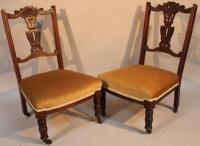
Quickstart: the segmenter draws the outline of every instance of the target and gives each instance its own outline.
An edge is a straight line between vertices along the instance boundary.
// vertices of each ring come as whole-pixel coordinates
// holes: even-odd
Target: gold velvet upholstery
[[[104,88],[106,88],[114,92],[139,100],[146,100],[151,101],[159,99],[159,97],[172,88],[172,89],[178,85],[179,81],[179,77],[174,73],[161,69],[154,67],[143,65],[134,65],[136,66],[131,66],[126,68],[115,70],[99,75],[99,78],[102,79]]]
[[[52,110],[52,109],[61,107],[75,102],[85,98],[95,93],[96,91],[101,89],[102,84],[101,80],[95,78],[90,76],[67,70],[56,70],[52,71],[39,74],[23,79],[20,85],[20,88],[25,97],[34,110],[38,112]]]

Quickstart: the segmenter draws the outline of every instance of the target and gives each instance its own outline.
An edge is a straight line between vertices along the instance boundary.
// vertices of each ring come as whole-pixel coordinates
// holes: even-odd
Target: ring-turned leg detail
[[[145,114],[145,127],[146,131],[148,134],[152,133],[152,129],[153,115],[153,109],[146,109]]]
[[[41,140],[45,143],[47,144],[51,144],[52,143],[51,138],[50,140],[47,132],[49,130],[47,129],[46,116],[43,115],[43,116],[36,115],[37,120],[39,128],[40,136]]]
[[[145,101],[144,105],[145,109],[145,128],[147,133],[150,134],[152,133],[152,129],[153,117],[153,110],[155,106],[155,104],[156,103],[152,102]]]

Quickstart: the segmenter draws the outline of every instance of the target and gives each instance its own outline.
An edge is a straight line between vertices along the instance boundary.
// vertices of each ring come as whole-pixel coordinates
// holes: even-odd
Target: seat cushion
[[[23,94],[34,110],[38,112],[52,110],[78,101],[88,97],[89,96],[95,93],[96,91],[101,89],[102,84],[101,80],[98,79],[91,76],[67,70],[54,70],[56,71],[52,71],[39,74],[23,79],[20,84],[20,88]]]
[[[159,99],[160,97],[170,90],[171,90],[176,87],[179,83],[179,77],[174,73],[159,68],[143,65],[134,65],[136,66],[131,66],[126,68],[114,70],[109,72],[104,73],[98,76],[101,80],[102,78],[104,88],[106,88],[112,91],[125,96],[138,100],[142,101],[146,100],[151,101]]]

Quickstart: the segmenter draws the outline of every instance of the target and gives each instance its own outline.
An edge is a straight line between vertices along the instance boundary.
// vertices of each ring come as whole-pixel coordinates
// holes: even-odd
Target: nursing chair
[[[46,119],[47,115],[53,113],[63,110],[83,102],[93,97],[94,97],[94,103],[95,115],[99,123],[101,123],[100,115],[101,109],[101,103],[100,105],[101,97],[101,90],[102,82],[98,79],[91,76],[68,70],[64,70],[59,34],[57,21],[56,10],[55,6],[53,6],[48,10],[38,9],[32,6],[28,6],[16,11],[12,14],[8,13],[3,10],[1,12],[4,26],[12,59],[17,79],[21,100],[22,110],[25,116],[29,117],[30,113],[28,112],[26,103],[28,103],[33,110],[38,123],[40,135],[43,142],[47,144],[51,144],[53,142],[48,137]],[[24,18],[27,29],[25,33],[28,41],[30,44],[30,53],[27,57],[23,58],[17,56],[16,50],[14,44],[9,23],[9,19],[16,19],[19,18]],[[20,70],[20,64],[24,63],[38,57],[44,57],[44,56],[48,57],[53,56],[57,57],[58,67],[60,69],[41,73],[34,75],[28,77],[22,78]],[[55,49],[53,52],[44,50],[41,44],[41,27],[37,19],[42,15],[47,15],[51,16],[52,23],[49,24],[53,26],[53,30],[55,45]]]
[[[106,105],[106,91],[116,96],[135,102],[144,106],[145,110],[145,126],[146,132],[150,134],[152,131],[153,114],[153,110],[158,103],[170,93],[175,90],[174,99],[174,107],[173,109],[175,113],[178,112],[179,103],[180,97],[180,90],[183,72],[187,54],[190,42],[197,10],[197,5],[194,4],[191,8],[186,8],[184,6],[174,2],[169,2],[153,7],[150,2],[147,2],[146,7],[144,24],[142,41],[139,65],[133,65],[125,68],[113,70],[105,73],[100,74],[99,77],[103,82],[102,101],[101,101],[103,117],[107,114],[105,113]],[[145,61],[145,55],[147,51],[152,52],[161,52],[166,53],[170,55],[179,59],[179,63],[177,73],[175,73],[156,67],[144,65]],[[178,53],[174,52],[171,48],[170,42],[175,28],[172,24],[177,13],[189,14],[189,20],[185,37],[182,50]],[[160,28],[161,40],[157,48],[150,48],[147,43],[148,34],[150,18],[151,11],[158,12],[163,12],[164,20],[164,24]]]

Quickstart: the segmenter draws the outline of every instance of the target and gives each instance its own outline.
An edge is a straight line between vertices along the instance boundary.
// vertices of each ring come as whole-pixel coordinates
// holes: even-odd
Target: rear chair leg
[[[40,113],[36,113],[35,115],[37,119],[39,129],[40,135],[41,140],[46,144],[51,144],[52,142],[50,138],[49,140],[48,132],[46,131],[48,131],[47,127],[46,118],[47,117],[46,114]]]
[[[101,106],[101,91],[97,91],[95,94],[94,101],[94,105],[95,115],[97,119],[98,123],[102,123],[101,116],[100,118],[101,114],[101,109],[102,111]]]
[[[174,112],[177,113],[178,111],[179,104],[180,98],[180,84],[177,88],[176,86],[174,97]]]
[[[101,102],[102,114],[104,118],[106,115],[106,92],[104,88],[102,88],[102,95]]]
[[[145,128],[147,133],[150,134],[152,133],[152,129],[153,115],[153,110],[155,107],[155,103],[153,102],[146,101],[144,102],[145,112]]]
[[[28,112],[27,108],[26,101],[22,93],[21,92],[22,91],[19,91],[20,93],[21,101],[22,111],[25,116],[29,117],[32,115]]]

